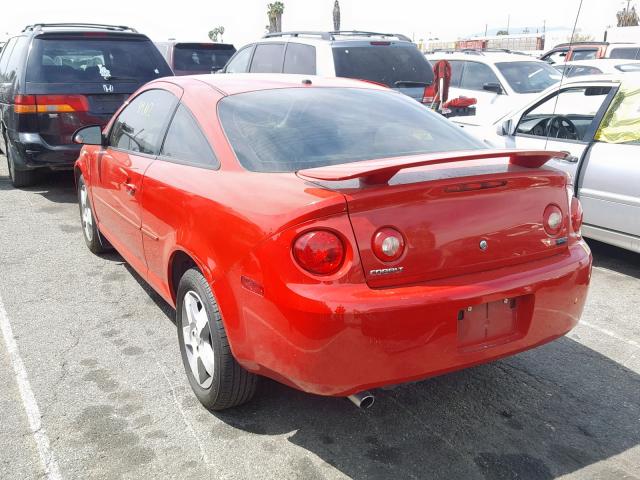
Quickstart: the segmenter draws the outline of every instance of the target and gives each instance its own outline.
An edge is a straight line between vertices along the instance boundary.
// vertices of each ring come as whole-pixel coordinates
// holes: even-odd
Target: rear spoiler
[[[400,170],[428,165],[497,158],[508,158],[510,164],[528,168],[540,168],[549,160],[555,158],[563,159],[569,156],[567,152],[536,150],[524,150],[507,149],[503,150],[475,150],[435,153],[409,157],[400,157],[340,164],[300,170],[296,173],[300,176],[315,180],[336,181],[355,179],[360,179],[361,183],[368,185],[387,183]]]

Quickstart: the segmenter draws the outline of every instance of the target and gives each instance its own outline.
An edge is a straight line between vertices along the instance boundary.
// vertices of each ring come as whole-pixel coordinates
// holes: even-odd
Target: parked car
[[[434,63],[440,60],[447,60],[451,65],[452,74],[450,83],[449,98],[462,96],[476,98],[476,116],[483,118],[504,114],[523,102],[534,97],[539,93],[560,80],[561,76],[558,71],[546,63],[523,55],[495,52],[468,51],[470,52],[438,53],[426,56],[430,62]]]
[[[574,61],[554,65],[554,67],[566,77],[571,77],[588,75],[617,74],[635,72],[640,72],[640,61],[633,61],[621,59],[600,59],[598,60]]]
[[[184,42],[168,41],[166,42],[156,42],[156,46],[165,58],[172,69],[175,75],[188,75],[197,74],[214,73],[223,68],[236,51],[235,47],[231,44],[194,42]]]
[[[552,49],[543,54],[540,59],[551,64],[562,63],[566,61],[578,61],[604,58],[609,44],[608,42],[573,42],[558,44]]]
[[[254,393],[257,375],[267,376],[306,392],[332,396],[349,396],[360,405],[372,402],[361,390],[423,378],[486,362],[546,343],[568,332],[580,318],[590,278],[591,253],[580,236],[580,204],[568,192],[568,175],[543,165],[558,152],[490,150],[445,119],[400,93],[367,82],[305,75],[226,75],[166,78],[145,84],[103,129],[88,126],[77,133],[75,140],[86,143],[76,165],[82,232],[90,250],[99,254],[110,244],[176,311],[177,334],[186,373],[194,393],[207,409],[223,409],[247,401]]]
[[[640,43],[621,43],[617,44],[610,44],[607,50],[605,57],[608,58],[617,59],[640,60]]]
[[[314,32],[299,32],[280,32],[268,34],[260,41],[243,46],[219,73],[288,73],[359,79],[381,84],[397,90],[421,102],[424,98],[425,88],[432,84],[434,76],[431,66],[410,39],[403,35],[356,31]]]
[[[6,153],[12,184],[17,187],[28,186],[35,182],[37,172],[43,169],[71,169],[81,148],[72,142],[72,133],[83,125],[105,124],[129,95],[147,81],[172,74],[165,60],[148,38],[129,27],[87,24],[37,24],[26,27],[21,34],[9,40],[0,57],[0,149]]]
[[[636,60],[640,60],[640,44],[636,43],[583,42],[568,43],[560,44],[555,47],[541,56],[541,60],[545,61],[552,64],[557,64],[572,61],[578,61],[593,60],[607,58]]]
[[[640,253],[640,124],[640,74],[629,73],[617,76],[574,77],[545,91],[534,101],[487,125],[474,125],[475,119],[455,119],[468,133],[473,133],[493,147],[550,149],[570,152],[570,156],[563,160],[554,160],[548,163],[572,176],[575,193],[584,206],[584,219],[583,232],[585,236]]]

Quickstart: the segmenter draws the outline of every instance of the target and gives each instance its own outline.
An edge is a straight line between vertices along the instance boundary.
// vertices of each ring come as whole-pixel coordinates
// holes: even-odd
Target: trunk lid
[[[341,192],[345,196],[367,282],[372,287],[388,287],[422,282],[512,265],[560,253],[567,248],[569,211],[565,173],[539,166],[525,167],[500,159],[479,160],[470,155],[465,161],[454,164],[433,158],[431,164],[415,160],[405,169],[400,168],[388,182],[374,181],[377,169],[370,170],[368,176],[360,166],[360,176],[336,181],[322,179],[323,185]],[[403,234],[405,242],[405,253],[396,261],[384,262],[377,258],[372,249],[373,235],[382,227],[392,227]],[[549,204],[556,204],[563,212],[563,227],[556,236],[547,235],[543,225],[543,213]],[[312,175],[322,176],[319,168],[299,173]],[[486,249],[480,248],[484,240]],[[369,184],[361,181],[369,178]]]

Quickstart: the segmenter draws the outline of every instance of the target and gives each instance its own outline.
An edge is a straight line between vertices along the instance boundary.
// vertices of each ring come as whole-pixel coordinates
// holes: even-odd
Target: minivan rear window
[[[44,83],[68,83],[134,81],[142,83],[161,77],[173,75],[165,60],[152,42],[144,37],[140,39],[132,38],[121,39],[107,38],[55,38],[39,37],[34,40],[27,70],[27,82]]]
[[[234,48],[226,45],[222,46],[213,44],[204,44],[183,43],[174,45],[174,58],[173,62],[175,70],[197,72],[209,72],[216,71],[224,67],[228,61],[235,52]]]
[[[366,80],[384,84],[390,87],[407,86],[407,82],[416,82],[420,84],[431,84],[434,78],[432,69],[425,57],[414,45],[399,45],[388,42],[372,42],[367,46],[345,46],[333,47],[333,54],[335,66],[336,76]]]
[[[348,163],[357,161],[437,152],[485,148],[483,144],[466,133],[460,128],[409,97],[395,91],[354,88],[317,88],[287,88],[249,92],[227,96],[218,103],[218,111],[221,124],[240,163],[248,170],[259,172],[293,172],[301,169]]]

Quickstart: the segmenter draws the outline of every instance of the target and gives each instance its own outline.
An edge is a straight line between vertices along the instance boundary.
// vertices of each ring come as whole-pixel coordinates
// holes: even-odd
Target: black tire
[[[112,249],[111,245],[104,238],[101,234],[96,224],[91,203],[90,198],[86,189],[86,184],[81,174],[78,179],[78,187],[77,193],[83,237],[87,246],[92,253],[97,254],[103,253]],[[83,188],[86,196],[83,200]],[[90,225],[86,222],[90,218]]]
[[[183,363],[191,388],[202,405],[209,410],[216,411],[234,407],[249,401],[255,393],[258,377],[242,368],[233,356],[229,344],[219,308],[211,290],[203,275],[197,269],[192,268],[183,275],[179,283],[177,294],[176,322],[180,349]],[[187,346],[184,340],[184,328],[188,328],[189,322],[185,306],[185,297],[194,293],[198,298],[198,308],[204,308],[208,322],[208,332],[213,353],[213,375],[208,374],[201,360],[198,360],[203,375],[207,378],[204,386],[196,379],[187,354],[187,349],[193,353],[193,348]],[[194,338],[206,336],[205,326],[199,335],[194,334]],[[210,381],[209,385],[205,384]]]
[[[37,171],[33,170],[16,170],[14,156],[16,155],[15,148],[10,145],[5,138],[5,143],[7,146],[6,156],[10,179],[13,187],[18,188],[31,186],[37,182]]]

